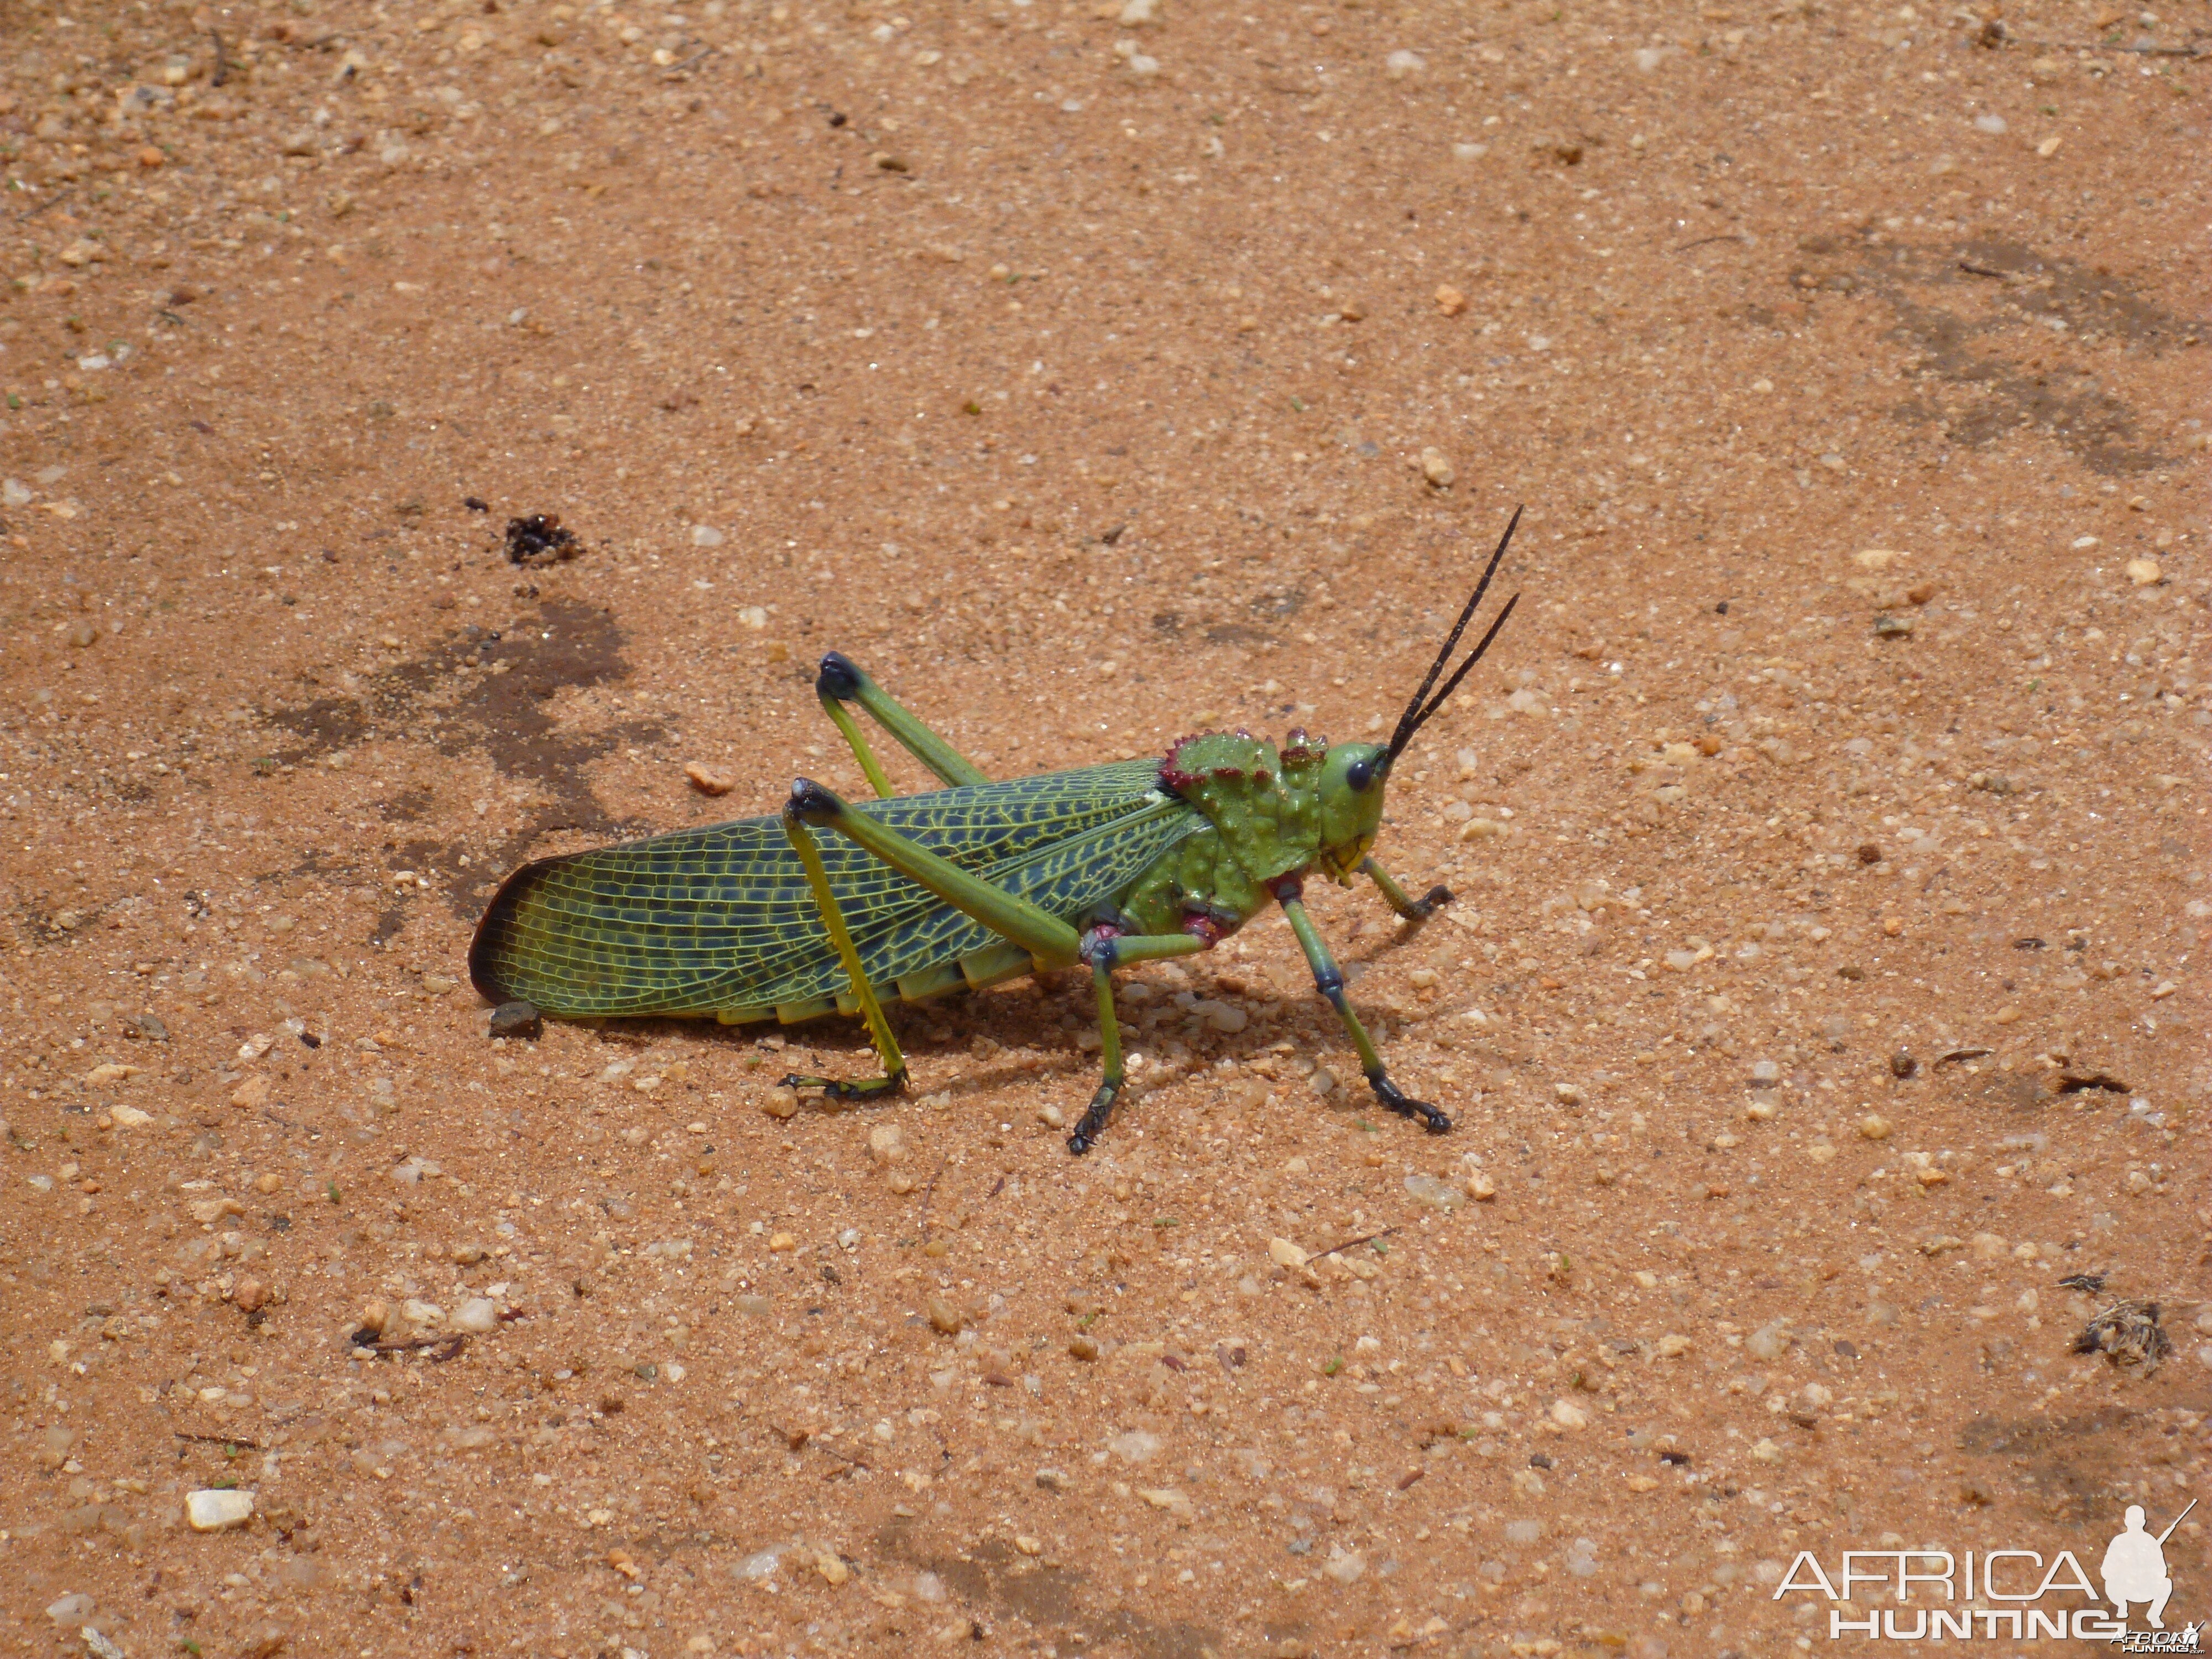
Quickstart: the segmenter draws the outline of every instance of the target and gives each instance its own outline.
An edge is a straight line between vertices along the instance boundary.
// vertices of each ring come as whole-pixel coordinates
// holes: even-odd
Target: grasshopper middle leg
[[[1082,962],[1091,966],[1098,993],[1106,1077],[1068,1145],[1079,1155],[1095,1143],[1124,1081],[1109,975],[1115,964],[1191,954],[1206,948],[1206,940],[1190,933],[1120,936],[1099,927],[1080,934],[1070,924],[967,872],[900,834],[854,811],[831,791],[806,779],[796,780],[783,817],[787,830],[809,825],[833,829],[996,933],[1029,952],[1042,966],[1063,966]],[[865,1011],[872,1004],[856,954],[846,954],[847,965]],[[826,921],[836,913],[824,876],[816,884]],[[841,919],[831,925],[842,954],[853,951]],[[819,866],[818,852],[810,866],[810,881]],[[805,859],[812,845],[794,841]],[[891,1041],[885,1023],[878,1044]]]
[[[1126,1079],[1111,981],[1111,971],[1115,965],[1184,955],[1205,947],[1202,940],[1190,934],[1125,935],[1102,927],[1084,933],[1080,948],[1084,960],[1091,966],[1097,1000],[1103,1072],[1100,1085],[1066,1144],[1071,1153],[1080,1156],[1096,1146]]]

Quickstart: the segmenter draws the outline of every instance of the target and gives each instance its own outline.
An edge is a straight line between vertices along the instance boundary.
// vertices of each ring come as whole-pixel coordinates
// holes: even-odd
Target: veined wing
[[[775,817],[689,830],[529,865],[508,878],[486,912],[471,952],[471,978],[493,1000],[525,999],[550,1012],[571,1016],[704,1013],[732,1006],[802,1003],[848,988],[799,863]],[[1139,760],[854,805],[857,809],[1009,892],[1073,922],[1127,888],[1151,862],[1204,823],[1187,804],[1158,787],[1157,761]],[[877,985],[993,945],[999,937],[834,832],[816,832],[825,867],[869,976]]]

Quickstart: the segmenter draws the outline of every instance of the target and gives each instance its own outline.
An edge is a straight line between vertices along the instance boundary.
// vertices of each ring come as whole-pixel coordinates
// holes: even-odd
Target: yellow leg
[[[809,829],[793,811],[786,809],[781,825],[805,870],[810,887],[831,940],[848,972],[855,998],[884,1068],[884,1076],[852,1082],[793,1075],[781,1079],[787,1087],[822,1087],[830,1099],[848,1099],[870,1097],[903,1090],[907,1075],[902,1052],[865,969],[828,878],[819,852]]]

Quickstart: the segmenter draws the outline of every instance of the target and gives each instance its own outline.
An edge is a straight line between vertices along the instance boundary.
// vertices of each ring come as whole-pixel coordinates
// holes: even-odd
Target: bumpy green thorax
[[[1280,752],[1271,741],[1241,732],[1208,733],[1183,739],[1170,750],[1163,765],[1162,782],[1196,806],[1218,830],[1246,875],[1261,884],[1306,866],[1314,856],[1322,827],[1318,781],[1325,762],[1326,746],[1294,732]]]

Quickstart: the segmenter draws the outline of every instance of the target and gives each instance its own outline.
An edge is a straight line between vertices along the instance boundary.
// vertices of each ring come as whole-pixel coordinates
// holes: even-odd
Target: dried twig
[[[229,67],[226,58],[223,42],[219,31],[210,28],[210,32],[214,48],[215,62],[210,84],[217,88],[226,83]]]
[[[258,1443],[252,1440],[238,1437],[201,1434],[185,1431],[173,1431],[174,1438],[192,1443],[216,1444],[247,1449],[264,1449]]]
[[[1401,1227],[1393,1226],[1378,1231],[1351,1239],[1328,1249],[1314,1253],[1307,1259],[1310,1261],[1351,1249],[1361,1244],[1371,1243],[1394,1235],[1401,1231]]]
[[[936,1188],[949,1160],[941,1160],[937,1170],[933,1173],[927,1187],[921,1213],[921,1236],[925,1244],[929,1241],[929,1218],[931,1206]]]
[[[1723,233],[1698,239],[1676,247],[1671,251],[1679,253],[1713,243],[1726,241],[1741,243],[1747,240],[1742,234],[1735,233]]]

